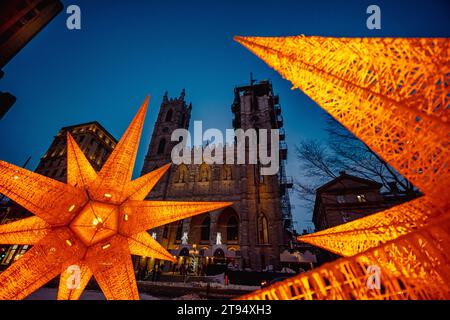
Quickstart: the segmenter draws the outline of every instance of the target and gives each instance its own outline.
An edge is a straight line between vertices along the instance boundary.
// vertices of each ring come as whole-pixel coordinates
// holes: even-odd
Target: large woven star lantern
[[[307,95],[424,193],[421,198],[345,224],[309,235],[301,236],[300,240],[346,257],[242,297],[244,299],[450,299],[450,163],[449,133],[450,71],[450,42],[448,38],[337,38],[301,35],[289,37],[235,37],[236,41],[246,47]],[[378,277],[380,286],[373,286],[371,281]]]
[[[218,209],[232,204],[227,202],[143,201],[170,165],[166,165],[135,180],[131,180],[135,160],[148,103],[148,96],[118,144],[98,174],[92,167],[72,137],[67,133],[67,184],[46,177],[5,162],[0,162],[0,192],[32,212],[35,216],[0,226],[0,244],[28,244],[33,246],[26,254],[0,275],[0,299],[22,299],[61,273],[58,299],[78,299],[93,274],[107,299],[139,299],[131,255],[144,256],[173,261],[173,256],[148,234],[147,230],[198,214]],[[76,272],[79,277],[77,282],[73,281]]]

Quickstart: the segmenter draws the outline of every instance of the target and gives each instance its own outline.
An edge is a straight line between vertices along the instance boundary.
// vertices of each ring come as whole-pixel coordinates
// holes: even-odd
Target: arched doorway
[[[222,248],[219,248],[215,250],[213,254],[214,262],[216,264],[226,264],[226,260],[225,253]]]
[[[189,249],[186,247],[185,247],[181,249],[179,255],[179,256],[188,257],[189,255]]]
[[[223,250],[220,248],[219,248],[215,250],[214,255],[213,253],[214,258],[221,259],[225,258],[225,254]]]

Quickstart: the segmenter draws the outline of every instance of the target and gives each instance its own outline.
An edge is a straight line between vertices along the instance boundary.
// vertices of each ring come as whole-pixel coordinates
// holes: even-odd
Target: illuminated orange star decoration
[[[166,165],[135,180],[131,180],[134,165],[149,98],[147,97],[134,119],[100,171],[96,173],[72,137],[67,133],[67,184],[46,177],[5,162],[0,162],[0,192],[36,215],[35,216],[0,226],[0,244],[25,244],[34,245],[26,254],[0,275],[0,299],[22,299],[61,273],[58,295],[58,299],[78,299],[93,274],[107,299],[139,299],[131,255],[145,256],[174,261],[174,257],[149,235],[147,230],[198,214],[218,209],[230,205],[230,202],[188,202],[166,201],[143,201],[147,195],[170,166]],[[75,270],[81,271],[78,286],[71,286]]]
[[[450,299],[450,164],[449,132],[450,70],[450,43],[448,38],[337,38],[301,35],[290,37],[235,37],[235,40],[250,50],[306,94],[425,194],[421,198],[357,220],[309,235],[301,236],[299,240],[345,256],[333,262],[242,297],[246,299]],[[375,290],[368,285],[373,267],[379,268],[382,287]]]

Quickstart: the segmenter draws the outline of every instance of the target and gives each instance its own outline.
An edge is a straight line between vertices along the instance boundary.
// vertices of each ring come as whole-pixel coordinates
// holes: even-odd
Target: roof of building
[[[382,188],[382,184],[372,180],[358,177],[353,175],[348,174],[344,171],[340,173],[340,175],[334,179],[328,182],[316,189],[316,194],[312,220],[314,223],[317,216],[318,204],[319,199],[318,194],[326,191],[336,184],[340,183],[344,180],[351,180],[370,187],[378,189]],[[349,188],[344,186],[345,190]]]
[[[71,130],[71,129],[84,126],[95,125],[106,134],[116,143],[119,141],[107,130],[98,122],[96,121],[90,121],[92,122],[88,122],[74,125],[67,126],[60,129],[60,131]]]
[[[317,188],[316,193],[325,191],[334,185],[339,183],[343,181],[344,180],[350,180],[376,188],[380,189],[382,186],[382,184],[377,182],[373,180],[362,178],[342,172],[339,176],[332,180]]]

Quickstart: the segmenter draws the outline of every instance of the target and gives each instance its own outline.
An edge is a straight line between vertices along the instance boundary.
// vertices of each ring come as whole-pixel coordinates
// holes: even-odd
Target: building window
[[[227,226],[227,241],[238,241],[239,227],[238,221],[236,216],[231,216],[228,221]]]
[[[165,139],[161,139],[158,146],[157,153],[158,154],[163,154],[165,149],[166,140]]]
[[[178,176],[177,183],[186,183],[188,180],[188,170],[186,165],[184,164],[180,164],[178,168]]]
[[[15,261],[19,259],[27,252],[28,246],[29,245],[24,245],[18,253],[14,258]]]
[[[199,182],[205,182],[209,181],[209,167],[206,163],[202,163],[199,168]]]
[[[8,265],[11,261],[14,256],[15,255],[18,248],[18,245],[12,245],[14,246],[10,247],[9,251],[6,256],[2,264]]]
[[[264,216],[266,215],[261,214],[258,218],[257,224],[258,230],[258,243],[261,244],[267,244],[269,243],[268,236],[268,222],[266,217]]]
[[[357,195],[357,198],[358,202],[362,203],[367,202],[366,198],[364,194],[359,194],[361,195]]]
[[[340,195],[336,196],[336,199],[338,203],[342,203],[341,204],[346,202],[345,200],[345,196],[343,195]]]
[[[165,122],[170,122],[172,119],[173,110],[171,109],[169,109],[166,115]]]
[[[167,239],[168,235],[168,229],[167,224],[165,227],[164,225],[163,232],[163,238],[166,239]]]
[[[210,219],[208,215],[203,221],[200,227],[200,240],[203,241],[209,241],[210,237]]]
[[[178,222],[178,224],[176,234],[176,240],[179,241],[180,241],[182,237],[183,226],[183,222],[182,220]]]

